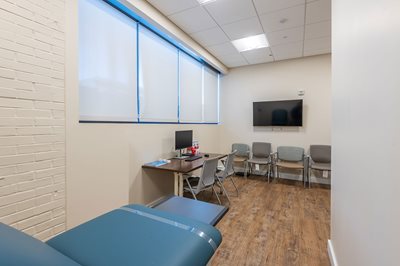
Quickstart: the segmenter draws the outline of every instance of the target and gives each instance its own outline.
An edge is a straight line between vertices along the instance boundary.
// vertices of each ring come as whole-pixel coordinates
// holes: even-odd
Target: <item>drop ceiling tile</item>
[[[304,41],[304,56],[308,56],[313,55],[330,53],[331,51],[331,38],[329,37],[325,37],[323,38],[313,39]]]
[[[193,8],[168,16],[176,25],[189,34],[216,27],[217,25],[208,13],[200,6]]]
[[[214,28],[192,34],[191,37],[197,41],[199,43],[204,46],[210,46],[219,44],[224,43],[229,41],[229,39],[219,27]]]
[[[233,67],[287,59],[318,54],[330,53],[331,49],[330,39],[331,31],[331,0],[218,0],[201,6],[196,0],[147,0],[170,19],[228,67]],[[265,48],[239,53],[229,41],[264,33],[266,34],[271,48]],[[274,56],[269,56],[270,52]]]
[[[261,15],[260,19],[264,29],[267,33],[295,27],[303,26],[304,24],[305,9],[305,5],[298,6],[274,12]]]
[[[271,49],[273,55],[276,61],[277,60],[282,60],[286,59],[302,57],[303,53],[303,43],[302,41],[300,42],[292,43],[279,45],[277,46],[272,46]]]
[[[162,13],[167,16],[191,8],[198,6],[199,6],[199,3],[195,0],[149,0],[147,1],[156,8]]]
[[[235,67],[239,66],[248,65],[248,64],[244,57],[238,52],[235,52],[237,53],[226,55],[216,57],[224,64],[228,67]]]
[[[245,58],[248,63],[251,64],[256,64],[270,62],[274,61],[271,50],[267,47],[268,48],[262,48],[244,52],[242,52],[242,54]]]
[[[309,24],[332,19],[331,18],[331,1],[329,0],[318,0],[318,1],[307,3],[306,14],[306,24]]]
[[[217,57],[220,56],[226,55],[233,54],[237,52],[236,48],[233,46],[231,42],[227,42],[225,43],[207,47],[206,48],[210,53]]]
[[[231,40],[234,40],[256,35],[263,33],[263,30],[259,21],[258,17],[255,17],[251,18],[242,20],[232,23],[224,25],[221,27]]]
[[[330,21],[325,21],[317,23],[305,25],[305,39],[312,39],[324,37],[331,36],[331,21],[329,20]]]
[[[305,0],[254,0],[254,3],[257,11],[259,15],[283,9],[288,8],[299,5],[303,5],[305,4]]]
[[[298,27],[285,30],[272,32],[267,34],[267,38],[269,42],[270,46],[275,46],[280,44],[289,43],[300,41],[302,41],[304,37],[304,27],[302,26],[303,27]]]
[[[203,5],[219,25],[222,25],[249,18],[257,16],[252,0],[218,0],[207,4]]]

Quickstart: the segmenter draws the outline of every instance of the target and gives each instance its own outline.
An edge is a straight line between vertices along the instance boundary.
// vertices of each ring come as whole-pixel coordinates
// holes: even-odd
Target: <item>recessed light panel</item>
[[[196,0],[202,5],[203,5],[213,2],[217,1],[215,0]]]
[[[232,43],[239,52],[242,52],[261,48],[268,47],[269,45],[265,34],[259,34],[261,35],[257,35],[244,38],[232,41]]]

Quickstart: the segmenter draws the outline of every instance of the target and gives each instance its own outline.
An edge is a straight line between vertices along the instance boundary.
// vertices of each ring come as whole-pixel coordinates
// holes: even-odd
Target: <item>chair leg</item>
[[[271,164],[269,164],[269,171],[268,182],[270,182],[271,177],[274,177],[274,166]]]
[[[271,164],[271,170],[272,174],[271,172],[271,177],[275,178],[276,174],[276,169],[274,168],[276,168],[274,164]]]
[[[265,173],[265,177],[267,178],[268,184],[269,182],[269,164],[267,164],[267,169]]]
[[[229,177],[235,188],[237,193],[237,196],[239,196],[239,192],[237,187],[232,176],[229,176]]]
[[[311,174],[310,163],[310,159],[311,158],[307,157],[306,161],[307,169],[306,167],[307,171],[307,176],[308,184],[308,188],[311,188]]]
[[[214,187],[214,183],[212,186],[212,189],[217,198],[218,201],[221,206],[222,204],[218,195]]]
[[[228,200],[229,203],[231,203],[230,197],[229,196],[221,180],[218,179],[217,182],[219,182],[220,186]]]
[[[208,201],[210,201],[213,195],[213,190],[210,190]]]
[[[278,183],[280,178],[279,170],[279,166],[276,166],[277,180]]]
[[[246,161],[244,161],[244,168],[245,166],[244,175],[247,180],[248,165],[248,162]]]
[[[306,187],[305,178],[305,170],[303,167],[302,171],[303,185],[304,189]]]
[[[197,198],[194,192],[193,191],[193,190],[190,183],[188,179],[185,179],[189,187],[190,191],[196,201],[197,199]]]

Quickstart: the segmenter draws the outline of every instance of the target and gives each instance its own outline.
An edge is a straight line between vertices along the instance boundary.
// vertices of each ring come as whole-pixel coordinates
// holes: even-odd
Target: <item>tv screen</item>
[[[302,118],[303,108],[302,100],[287,100],[285,101],[271,101],[257,102],[253,102],[253,126],[302,126]]]
[[[175,149],[178,150],[190,147],[193,145],[193,131],[191,130],[187,130],[185,131],[176,131],[175,134]]]

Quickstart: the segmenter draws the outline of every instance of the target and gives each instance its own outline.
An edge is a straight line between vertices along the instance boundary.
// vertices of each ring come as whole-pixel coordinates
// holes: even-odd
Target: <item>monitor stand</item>
[[[182,149],[179,150],[179,155],[175,157],[174,158],[174,159],[178,159],[181,160],[189,158],[189,157],[191,157],[186,154],[182,154]]]

